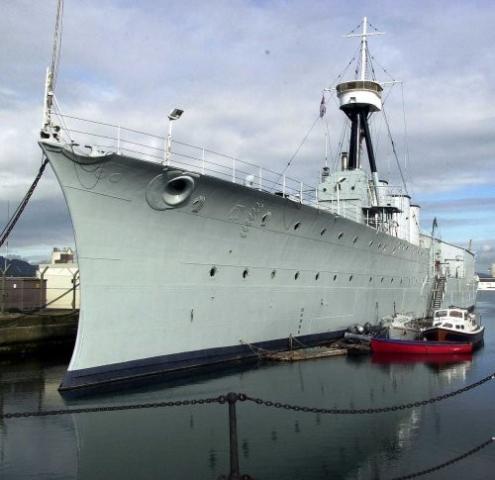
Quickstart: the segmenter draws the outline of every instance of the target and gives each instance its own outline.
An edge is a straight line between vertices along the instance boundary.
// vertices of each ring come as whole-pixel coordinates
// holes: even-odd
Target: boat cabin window
[[[453,325],[450,323],[447,322],[442,325],[446,328],[453,328]]]
[[[438,311],[435,313],[435,317],[443,317],[447,316],[447,311],[445,310],[440,310],[442,311]]]
[[[462,312],[454,310],[453,310],[449,312],[451,317],[453,317],[462,318],[463,316]]]

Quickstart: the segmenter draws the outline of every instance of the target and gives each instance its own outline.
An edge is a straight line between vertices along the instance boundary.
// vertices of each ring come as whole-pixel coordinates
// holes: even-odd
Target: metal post
[[[120,147],[121,141],[121,129],[120,124],[117,128],[117,154],[120,155],[121,153]]]
[[[300,203],[303,203],[303,184],[304,183],[300,182]]]
[[[10,268],[10,264],[3,267],[5,268],[1,270],[2,278],[2,290],[0,298],[0,313],[4,313],[5,312],[6,300],[7,296],[6,289],[6,274],[9,268]]]
[[[44,280],[44,276],[49,267],[47,266],[41,271],[40,276],[40,303],[39,307],[41,308],[44,307],[44,303],[47,303],[46,300],[43,303],[43,295],[44,287],[43,289]]]
[[[76,308],[76,285],[77,277],[79,273],[79,270],[75,270],[77,271],[73,274],[72,283],[72,309],[75,310]]]
[[[286,189],[286,177],[284,173],[283,178],[283,188],[282,190],[283,196],[285,199]]]
[[[262,167],[259,167],[259,189],[261,192],[262,188]]]
[[[166,139],[165,156],[165,165],[169,166],[170,160],[171,148],[172,130],[172,126],[173,122],[170,118],[169,121],[169,125],[168,134]]]
[[[235,183],[236,183],[236,167],[235,158],[232,158],[232,182]]]
[[[229,479],[233,480],[240,479],[239,464],[238,450],[237,435],[236,412],[236,402],[238,398],[236,393],[229,393],[227,396],[227,401],[229,405],[229,427],[230,449],[230,470]]]
[[[202,153],[201,157],[202,161],[202,168],[201,170],[202,174],[205,174],[205,150],[206,149],[202,148]]]
[[[2,275],[2,288],[0,300],[0,312],[2,315],[5,311],[5,297],[6,299],[5,292],[5,282],[6,270],[3,270],[1,271]]]

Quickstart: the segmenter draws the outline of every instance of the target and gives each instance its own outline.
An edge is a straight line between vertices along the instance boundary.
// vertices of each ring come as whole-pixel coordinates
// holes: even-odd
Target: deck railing
[[[259,165],[241,160],[235,157],[176,140],[171,140],[171,150],[168,160],[166,153],[166,138],[161,136],[123,127],[119,125],[89,120],[70,115],[58,114],[61,129],[60,134],[61,140],[68,143],[77,144],[80,149],[114,152],[120,155],[130,155],[148,161],[158,162],[175,166],[199,173],[209,175],[262,191],[279,195],[304,204],[319,207],[317,189],[301,181]]]

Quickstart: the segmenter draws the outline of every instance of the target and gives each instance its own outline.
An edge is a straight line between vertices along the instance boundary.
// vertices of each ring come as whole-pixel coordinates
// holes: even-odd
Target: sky
[[[437,217],[441,239],[468,247],[470,239],[477,254],[477,270],[484,273],[495,260],[495,111],[492,105],[495,94],[495,3],[491,1],[443,1],[225,0],[193,1],[65,0],[61,57],[55,93],[64,113],[135,128],[163,136],[167,131],[167,113],[178,105],[186,111],[174,127],[174,139],[219,151],[282,172],[318,115],[322,89],[330,87],[356,53],[360,40],[343,36],[367,17],[384,35],[369,38],[377,80],[403,82],[386,88],[385,108],[399,158],[413,202],[422,205],[422,230],[430,232],[433,218]],[[4,224],[30,185],[40,165],[41,152],[37,143],[41,120],[45,70],[50,65],[56,0],[1,0],[0,29],[4,43],[0,53],[0,225]],[[52,172],[48,169],[9,240],[8,253],[35,261],[48,258],[53,247],[73,246],[72,228],[63,197]],[[291,164],[288,174],[315,186],[325,155],[324,133],[328,124],[331,150],[335,156],[345,117],[328,97],[326,117],[318,121]],[[379,175],[399,184],[398,170],[382,117],[376,114],[372,122]],[[353,78],[353,66],[349,67],[345,79]]]

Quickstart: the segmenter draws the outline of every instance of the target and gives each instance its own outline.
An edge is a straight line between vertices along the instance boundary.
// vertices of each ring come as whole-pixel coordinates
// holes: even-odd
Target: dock
[[[291,362],[321,358],[334,356],[345,355],[347,354],[347,349],[343,348],[325,347],[313,347],[311,348],[304,348],[293,350],[278,352],[273,352],[265,353],[263,357],[269,360],[283,362]]]
[[[75,341],[77,330],[79,311],[73,310],[47,309],[34,314],[16,313],[8,313],[0,315],[0,356],[9,356],[24,355],[30,353],[48,351],[59,345],[72,346]]]

